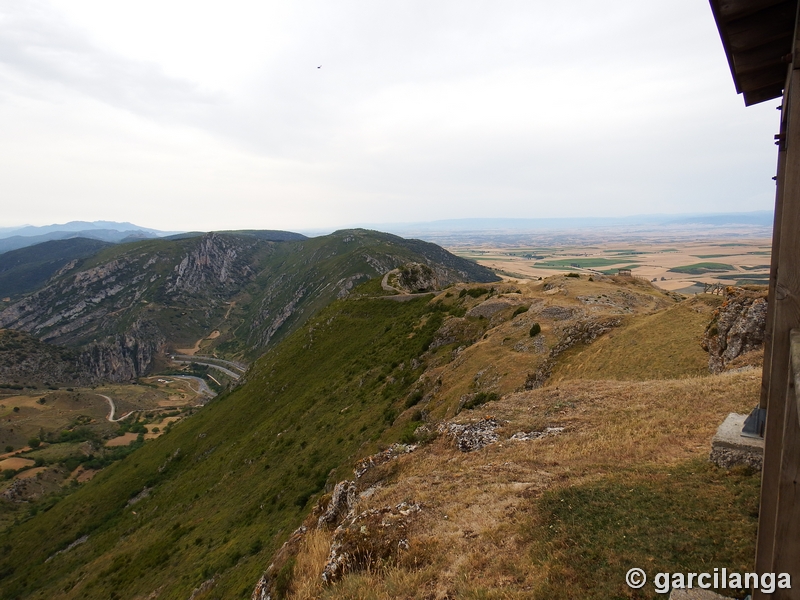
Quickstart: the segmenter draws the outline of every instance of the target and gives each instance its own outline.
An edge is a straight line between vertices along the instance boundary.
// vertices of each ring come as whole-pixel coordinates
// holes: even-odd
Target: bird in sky
[[[321,69],[321,66],[323,65],[320,65],[316,68]]]

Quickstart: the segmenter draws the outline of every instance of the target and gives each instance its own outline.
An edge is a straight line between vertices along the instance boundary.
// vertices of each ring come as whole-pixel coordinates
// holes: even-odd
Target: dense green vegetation
[[[131,598],[161,588],[161,598],[186,598],[204,579],[218,578],[211,598],[248,597],[269,556],[296,526],[325,486],[350,475],[352,461],[410,433],[406,422],[395,422],[399,414],[415,402],[413,385],[425,367],[412,361],[426,350],[443,317],[443,311],[429,305],[427,298],[402,303],[367,297],[335,302],[255,364],[245,385],[175,425],[171,431],[110,466],[83,487],[19,521],[0,536],[0,545],[5,549],[0,570],[0,594],[4,598],[43,597],[82,598]],[[56,555],[86,535],[87,541]]]
[[[710,573],[716,567],[744,573],[751,570],[757,519],[760,475],[747,470],[721,470],[704,460],[695,460],[669,469],[653,468],[607,475],[589,483],[547,491],[535,507],[536,514],[529,531],[534,563],[550,563],[550,569],[546,584],[532,594],[533,598],[563,599],[582,597],[591,589],[591,598],[653,598],[653,575],[660,572],[692,572],[704,564]],[[625,573],[632,567],[645,568],[649,583],[641,591],[632,591],[625,584]]]
[[[561,268],[573,266],[583,268],[588,268],[603,267],[620,264],[623,261],[630,261],[629,255],[632,253],[628,253],[612,258],[599,258],[579,257],[564,259],[549,260],[535,263],[535,266],[546,268]]]
[[[78,262],[113,244],[93,239],[79,238],[50,241],[0,254],[0,297],[13,297],[34,291],[72,261]]]
[[[709,262],[702,262],[689,265],[680,266],[669,269],[670,272],[683,273],[693,275],[699,275],[707,273],[713,273],[730,271],[735,270],[733,266],[725,263]]]

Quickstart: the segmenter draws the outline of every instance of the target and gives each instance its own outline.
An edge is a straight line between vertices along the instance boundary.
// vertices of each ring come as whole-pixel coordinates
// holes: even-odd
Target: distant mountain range
[[[29,226],[0,228],[0,253],[18,249],[49,241],[77,238],[84,238],[112,243],[116,243],[168,236],[179,232],[161,231],[143,227],[127,222],[97,221],[92,222],[80,221],[72,221],[67,223],[44,226]]]
[[[57,240],[0,254],[0,327],[25,332],[44,342],[85,350],[90,353],[92,378],[127,382],[149,371],[160,354],[191,347],[214,332],[206,348],[234,358],[253,359],[335,299],[346,297],[355,286],[408,263],[425,264],[442,287],[460,281],[493,282],[499,279],[491,270],[453,255],[434,244],[367,230],[347,230],[311,239],[290,232],[249,231],[185,234],[116,245],[84,239]]]
[[[656,227],[661,228],[688,227],[715,227],[734,226],[771,227],[773,223],[773,211],[754,211],[752,212],[723,213],[671,214],[648,214],[618,217],[518,218],[470,218],[400,223],[363,224],[358,226],[405,236],[417,236],[427,240],[426,235],[446,233],[452,234],[520,232],[529,231]],[[324,231],[302,230],[305,234],[314,235]]]

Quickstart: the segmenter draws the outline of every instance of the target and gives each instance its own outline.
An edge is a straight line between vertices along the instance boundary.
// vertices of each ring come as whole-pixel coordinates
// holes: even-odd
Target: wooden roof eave
[[[797,18],[798,0],[709,0],[723,45],[737,92],[743,95],[747,106],[782,96],[787,67],[785,57],[791,54],[795,23]]]

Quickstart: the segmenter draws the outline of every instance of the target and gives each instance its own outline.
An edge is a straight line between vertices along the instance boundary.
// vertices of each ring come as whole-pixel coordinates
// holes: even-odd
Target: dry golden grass
[[[415,568],[400,566],[374,573],[352,574],[327,589],[308,587],[304,599],[322,593],[325,598],[529,598],[547,577],[551,564],[535,566],[530,562],[532,543],[525,530],[542,492],[599,481],[627,471],[645,475],[654,469],[667,469],[707,456],[714,431],[728,412],[749,410],[757,401],[761,373],[752,371],[664,381],[566,381],[552,387],[513,394],[488,405],[494,417],[504,421],[499,442],[474,453],[460,453],[445,436],[414,453],[401,457],[389,480],[378,487],[361,508],[380,507],[406,501],[422,502],[423,508],[411,531],[412,554],[417,551]],[[318,534],[297,560],[304,565],[304,579],[317,580],[327,548]],[[545,426],[564,426],[564,433],[530,441],[514,442],[507,438],[517,431],[541,430]],[[480,416],[465,411],[457,419],[466,421]],[[405,589],[397,592],[401,580]]]
[[[702,295],[683,302],[667,310],[638,318],[626,327],[608,334],[587,347],[577,348],[563,356],[554,370],[550,383],[568,379],[607,379],[636,380],[684,377],[690,375],[704,375],[708,369],[708,354],[700,347],[700,341],[713,311],[723,301],[718,296]]]
[[[295,565],[291,592],[288,597],[291,600],[310,600],[321,597],[322,589],[321,574],[329,553],[331,533],[321,530],[310,530],[304,538]]]
[[[554,275],[545,282],[506,286],[521,292],[498,295],[512,302],[507,310],[490,319],[490,327],[481,339],[465,348],[450,362],[427,372],[427,379],[441,381],[435,400],[427,409],[437,418],[452,417],[462,395],[481,391],[494,392],[500,395],[509,394],[523,387],[529,374],[536,371],[549,357],[549,349],[560,341],[555,329],[565,327],[579,320],[603,319],[609,317],[643,317],[657,311],[656,316],[671,312],[662,310],[674,306],[675,301],[647,282],[630,278],[607,277],[590,282],[587,277],[575,278]],[[677,349],[686,343],[686,336],[679,331],[677,337],[664,326],[656,332],[659,340],[665,339]],[[548,310],[559,307],[571,310],[574,317],[562,320],[547,317]],[[533,323],[541,325],[538,348],[528,333]],[[690,335],[700,335],[710,317],[705,315],[703,324],[692,322]],[[696,374],[699,360],[693,348],[686,348],[691,357],[692,373]],[[511,318],[514,306],[531,306],[528,311]],[[487,300],[486,295],[476,300],[468,300],[466,307],[471,308]],[[589,299],[603,296],[604,303],[593,303]],[[702,311],[709,312],[705,303],[697,302]],[[435,300],[447,303],[447,299],[442,295]],[[686,308],[692,315],[699,316],[692,308]],[[632,336],[643,335],[639,328]],[[652,352],[664,351],[659,345]],[[698,346],[697,352],[704,353]]]

